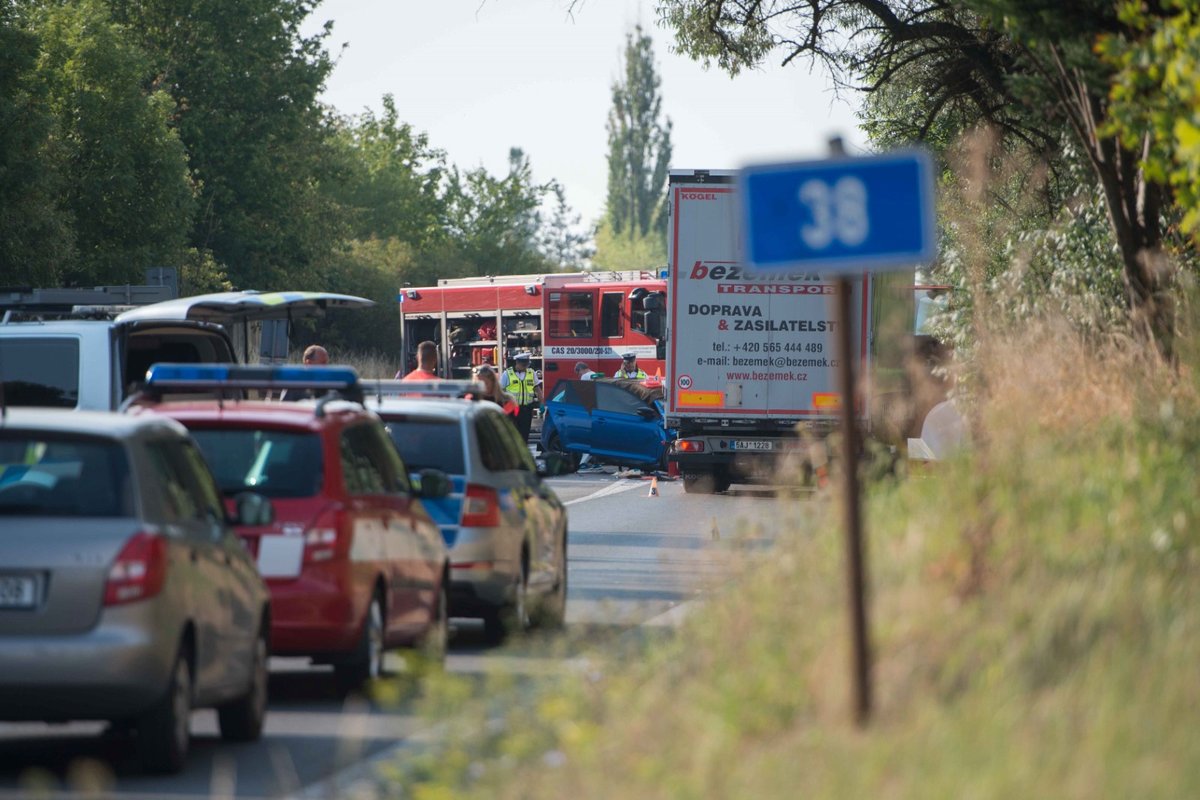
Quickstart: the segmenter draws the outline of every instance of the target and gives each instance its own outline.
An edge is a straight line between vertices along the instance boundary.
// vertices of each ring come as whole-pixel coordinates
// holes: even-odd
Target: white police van
[[[241,348],[243,361],[250,361],[249,325],[263,320],[292,319],[322,314],[328,309],[373,306],[373,302],[359,297],[321,292],[269,292],[240,291],[186,297],[119,311],[95,307],[67,312],[29,308],[7,311],[0,323],[0,373],[4,405],[116,410],[128,395],[139,387],[150,365],[160,362],[191,363],[234,363]]]

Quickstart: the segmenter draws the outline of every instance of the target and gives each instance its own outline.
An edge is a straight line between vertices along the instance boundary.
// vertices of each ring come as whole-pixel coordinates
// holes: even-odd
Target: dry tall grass
[[[878,707],[870,728],[856,731],[850,720],[841,542],[836,507],[825,495],[796,502],[789,512],[794,530],[764,557],[750,557],[733,587],[708,602],[673,639],[607,660],[599,653],[594,676],[563,680],[533,695],[489,695],[443,753],[404,772],[398,796],[498,798],[1184,797],[1200,796],[1200,738],[1193,734],[1200,693],[1194,670],[1200,656],[1200,498],[1200,405],[1193,376],[1200,359],[1186,332],[1180,364],[1163,364],[1154,348],[1129,336],[1085,337],[1049,314],[1020,326],[993,324],[981,314],[968,412],[976,439],[967,452],[928,471],[870,486],[866,513]],[[433,691],[444,720],[472,705],[461,688]]]

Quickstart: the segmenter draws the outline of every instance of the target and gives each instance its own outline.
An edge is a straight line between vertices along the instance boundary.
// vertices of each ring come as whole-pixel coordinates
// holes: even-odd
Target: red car
[[[272,499],[275,521],[263,526],[240,526],[235,530],[256,560],[271,593],[271,653],[312,658],[314,662],[332,664],[341,683],[351,689],[382,673],[384,650],[395,647],[420,648],[438,661],[444,659],[447,630],[448,555],[440,532],[419,498],[443,496],[449,489],[449,479],[432,471],[422,472],[417,489],[378,417],[359,404],[331,395],[316,401],[289,402],[231,399],[195,399],[195,391],[239,393],[247,389],[319,392],[358,384],[353,369],[337,367],[252,367],[158,364],[149,371],[145,389],[128,408],[131,413],[161,413],[184,424],[200,447],[230,507],[241,492],[254,492]],[[192,394],[189,399],[165,400],[164,392]]]

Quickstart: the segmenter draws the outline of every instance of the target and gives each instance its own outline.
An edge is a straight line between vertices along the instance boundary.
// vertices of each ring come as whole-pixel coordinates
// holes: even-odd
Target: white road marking
[[[563,506],[569,506],[574,504],[596,499],[617,494],[637,488],[639,488],[643,485],[641,481],[624,481],[613,483],[588,495],[565,502]]]

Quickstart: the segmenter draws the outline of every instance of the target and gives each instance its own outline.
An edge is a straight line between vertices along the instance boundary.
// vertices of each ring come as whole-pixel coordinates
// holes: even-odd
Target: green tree
[[[540,246],[542,252],[555,269],[562,271],[576,271],[584,269],[595,251],[591,243],[592,237],[580,228],[581,216],[567,203],[564,188],[556,181],[550,184],[550,196],[551,208],[549,216],[544,218]]]
[[[1112,102],[1109,130],[1117,134],[1128,149],[1142,146],[1145,169],[1156,180],[1170,184],[1182,215],[1181,225],[1194,241],[1200,241],[1200,4],[1193,0],[1168,0],[1160,7],[1127,2],[1120,4],[1120,18],[1128,24],[1124,31],[1103,36],[1097,48],[1106,62],[1118,70],[1111,91]]]
[[[323,286],[322,275],[344,235],[344,222],[337,205],[321,186],[337,180],[338,160],[331,151],[332,121],[317,99],[333,64],[323,45],[329,28],[308,37],[299,30],[319,0],[108,0],[116,19],[127,27],[152,57],[155,73],[152,84],[168,91],[177,105],[176,126],[188,152],[193,175],[200,187],[199,212],[190,238],[193,248],[211,251],[235,285],[244,288],[268,288],[292,285]]]
[[[169,123],[175,106],[167,93],[142,89],[151,73],[148,57],[130,43],[99,0],[84,0],[66,5],[48,4],[35,18],[42,42],[39,71],[57,120],[56,136],[66,157],[65,181],[58,202],[71,220],[76,256],[64,262],[59,281],[74,285],[143,281],[146,267],[178,263],[183,255],[194,209],[194,198],[184,147]]]
[[[608,162],[609,169],[606,218],[612,233],[631,241],[654,234],[666,241],[666,185],[672,152],[670,119],[662,120],[660,81],[655,68],[651,38],[639,26],[627,37],[622,66],[623,77],[612,85],[612,104],[607,121],[609,149]]]
[[[415,133],[409,125],[401,122],[392,96],[384,96],[382,115],[371,112],[338,120],[333,144],[338,162],[338,180],[324,187],[347,221],[349,239],[336,253],[322,276],[323,288],[373,299],[377,306],[347,315],[330,315],[317,323],[311,338],[331,346],[353,350],[395,354],[399,347],[399,329],[396,316],[396,289],[406,283],[422,284],[436,281],[451,244],[445,221],[447,211],[445,154],[430,146],[427,135]]]
[[[655,232],[642,236],[629,237],[628,233],[615,234],[608,219],[602,219],[595,233],[596,252],[592,260],[596,268],[606,270],[619,270],[661,268],[667,264],[667,258],[665,238]]]
[[[418,250],[435,245],[447,237],[444,223],[447,203],[444,196],[447,171],[445,153],[430,146],[427,134],[414,132],[410,125],[400,121],[393,96],[384,95],[382,116],[368,111],[356,117],[340,121],[335,141],[343,164],[339,180],[330,187],[330,193],[347,214],[351,239],[397,237]]]
[[[62,265],[73,259],[75,252],[69,216],[59,203],[58,198],[65,184],[64,174],[65,158],[61,144],[53,134],[56,121],[36,69],[40,43],[39,37],[24,24],[16,6],[0,2],[0,283],[7,285],[53,286],[58,282]]]
[[[534,183],[529,157],[520,148],[511,148],[509,156],[509,170],[503,178],[496,178],[481,167],[461,174],[456,168],[451,171],[447,188],[448,212],[447,225],[459,253],[466,275],[539,273],[552,268],[538,248],[538,239],[542,223],[539,208],[551,186]]]
[[[1104,127],[1115,69],[1093,49],[1104,37],[1130,30],[1127,13],[1106,0],[1061,4],[1007,0],[701,0],[659,0],[660,19],[675,31],[678,48],[692,57],[736,73],[778,52],[784,63],[810,58],[826,65],[841,86],[885,96],[897,85],[907,87],[874,107],[894,111],[891,121],[876,119],[874,133],[886,141],[910,137],[943,141],[978,121],[992,125],[1009,142],[1016,142],[1061,174],[1068,168],[1056,155],[1066,149],[1075,150],[1090,169],[1092,182],[1099,186],[1122,266],[1125,306],[1168,356],[1171,352],[1174,320],[1169,292],[1173,277],[1161,258],[1165,210],[1171,199],[1164,183],[1144,171],[1141,155],[1150,145],[1149,135],[1118,137]],[[1050,195],[1052,215],[1073,192]]]

